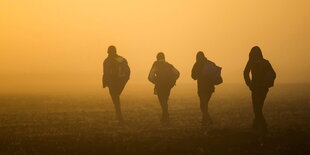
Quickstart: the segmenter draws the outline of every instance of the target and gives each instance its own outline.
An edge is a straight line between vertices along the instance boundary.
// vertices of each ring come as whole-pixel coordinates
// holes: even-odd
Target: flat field
[[[200,112],[195,87],[186,87],[178,86],[172,90],[171,98],[169,104],[171,120],[170,126],[162,126],[159,121],[160,109],[156,96],[152,95],[152,88],[150,87],[145,90],[132,87],[126,88],[122,97],[122,109],[127,123],[123,126],[119,126],[115,120],[114,109],[106,90],[102,90],[102,95],[98,94],[59,95],[55,94],[37,95],[0,95],[0,155],[15,154],[21,155],[26,154],[36,155],[47,154],[55,155],[66,154],[196,154],[242,154],[246,155],[261,154],[310,154],[310,85],[302,84],[282,84],[270,89],[264,109],[265,116],[269,126],[269,132],[263,144],[259,142],[251,129],[253,116],[249,91],[243,85],[224,85],[219,87],[210,101],[210,113],[214,120],[214,124],[207,134],[200,128]]]

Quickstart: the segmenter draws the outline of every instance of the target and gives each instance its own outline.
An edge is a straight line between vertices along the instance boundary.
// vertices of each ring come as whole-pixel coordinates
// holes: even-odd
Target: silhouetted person
[[[244,78],[247,85],[251,91],[252,93],[252,98],[253,108],[255,116],[253,123],[253,128],[257,130],[259,133],[264,134],[267,132],[267,125],[264,117],[262,112],[265,99],[269,89],[271,87],[274,85],[274,81],[276,77],[276,74],[268,60],[264,59],[261,50],[258,46],[254,46],[251,50],[249,54],[249,59],[244,70]],[[251,79],[249,75],[249,74],[251,71]]]
[[[210,116],[208,112],[208,103],[212,95],[215,90],[215,85],[222,83],[222,79],[220,75],[221,73],[221,68],[217,66],[216,65],[215,63],[211,61],[206,58],[203,52],[199,51],[196,56],[196,61],[192,69],[192,73],[191,75],[194,80],[197,80],[198,94],[200,101],[200,107],[202,114],[202,126],[206,126],[212,123],[211,117]]]
[[[120,124],[124,123],[123,122],[123,118],[121,110],[120,97],[121,94],[130,76],[130,69],[129,67],[126,59],[118,55],[116,51],[116,47],[114,46],[109,46],[108,51],[108,57],[104,60],[103,67],[103,88],[107,87],[109,88],[109,92],[111,96],[116,112],[116,117]]]
[[[162,111],[162,115],[161,122],[164,124],[168,124],[169,122],[168,104],[168,100],[170,95],[171,88],[175,86],[177,80],[180,74],[178,70],[172,65],[165,61],[165,57],[164,53],[161,52],[157,54],[157,61],[154,62],[151,69],[148,77],[149,81],[155,84],[154,93],[154,94],[158,96],[159,101],[161,105]]]

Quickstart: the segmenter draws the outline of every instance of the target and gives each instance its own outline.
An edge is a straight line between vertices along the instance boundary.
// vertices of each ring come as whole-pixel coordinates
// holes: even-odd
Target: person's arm
[[[102,82],[103,88],[107,87],[108,86],[109,76],[109,69],[108,65],[106,61],[104,61],[103,66],[103,75]]]
[[[247,86],[251,89],[252,89],[252,84],[249,74],[251,69],[250,62],[248,61],[245,68],[243,73],[245,82]]]
[[[152,83],[155,84],[156,80],[156,71],[155,62],[152,66],[148,76],[148,80]]]
[[[199,64],[195,63],[192,69],[191,74],[192,79],[197,80],[199,76],[198,65]]]

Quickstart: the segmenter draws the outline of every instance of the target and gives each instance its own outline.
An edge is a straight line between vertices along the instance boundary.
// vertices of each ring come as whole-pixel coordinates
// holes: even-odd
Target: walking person
[[[264,135],[267,133],[267,124],[265,119],[263,115],[263,105],[270,87],[274,86],[274,81],[276,77],[276,74],[272,66],[269,62],[269,61],[263,58],[263,55],[261,50],[258,46],[254,46],[251,50],[249,54],[249,59],[244,70],[244,79],[247,85],[251,91],[253,108],[255,119],[254,117],[253,124],[253,128],[261,134]],[[249,75],[249,74],[251,71],[251,79]]]
[[[128,65],[128,63],[126,59],[118,55],[115,46],[109,46],[108,49],[108,57],[104,60],[103,67],[103,77],[102,81],[103,85],[103,88],[108,87],[110,95],[114,104],[116,113],[116,117],[120,124],[123,124],[124,122],[123,116],[121,110],[120,96],[130,76],[130,69]]]
[[[161,52],[157,54],[157,61],[154,62],[148,76],[149,81],[155,84],[154,93],[156,96],[157,94],[162,109],[162,113],[161,122],[165,125],[169,124],[170,120],[169,119],[168,105],[168,101],[170,94],[171,89],[175,86],[176,82],[180,75],[179,71],[172,65],[165,60],[165,54]]]
[[[196,61],[192,69],[192,71],[191,75],[194,80],[197,80],[198,94],[200,101],[200,107],[202,114],[202,127],[207,126],[211,124],[212,120],[210,116],[208,111],[208,107],[209,101],[211,97],[215,90],[215,85],[221,84],[223,81],[221,77],[221,68],[217,66],[216,65],[215,63],[207,59],[202,51],[199,51],[196,55]]]

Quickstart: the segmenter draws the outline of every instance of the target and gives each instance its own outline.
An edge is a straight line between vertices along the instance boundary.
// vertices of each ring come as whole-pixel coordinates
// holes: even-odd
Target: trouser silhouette
[[[255,117],[253,123],[253,127],[254,129],[258,129],[262,132],[266,132],[267,130],[267,125],[265,119],[263,115],[263,108],[264,102],[266,98],[268,91],[268,89],[259,89],[257,90],[253,90],[252,93],[252,100],[254,115]]]
[[[109,88],[110,95],[112,99],[115,109],[116,113],[116,118],[121,124],[123,121],[123,116],[121,110],[120,95],[122,92],[125,86],[125,84],[113,84],[115,85],[111,85]]]
[[[161,121],[165,123],[169,122],[169,118],[168,105],[168,101],[170,94],[171,88],[159,88],[161,87],[155,89],[157,89],[157,94],[162,110],[162,116]]]
[[[204,124],[210,121],[211,121],[210,114],[209,116],[208,109],[208,104],[213,92],[207,92],[203,94],[199,94],[200,103],[200,107],[202,114],[202,124]]]
[[[121,110],[120,100],[120,96],[118,95],[111,95],[112,100],[115,108],[116,114],[116,119],[121,122],[123,121],[123,116]]]

